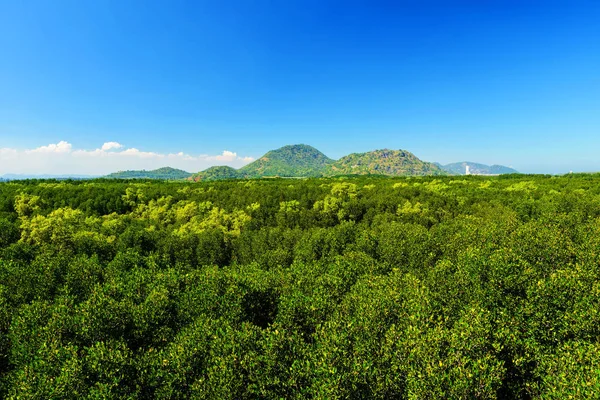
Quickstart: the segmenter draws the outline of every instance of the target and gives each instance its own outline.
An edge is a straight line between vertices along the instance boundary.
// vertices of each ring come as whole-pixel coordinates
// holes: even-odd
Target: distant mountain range
[[[315,148],[304,144],[290,145],[270,151],[257,160],[238,170],[228,167],[212,167],[191,176],[191,179],[196,181],[226,179],[235,179],[269,177],[315,177],[349,175],[388,175],[395,176],[418,175],[443,175],[447,174],[435,164],[420,160],[413,154],[404,150],[376,150],[371,152],[350,154],[336,161],[331,159]]]
[[[154,170],[135,170],[121,171],[107,175],[105,178],[120,179],[150,179],[173,180],[179,180],[186,179],[192,176],[193,174],[189,172],[169,167],[165,167]]]
[[[214,166],[195,174],[182,170],[169,167],[165,167],[154,170],[137,170],[121,171],[109,174],[104,178],[121,179],[145,179],[209,181],[213,180],[273,177],[325,177],[345,175],[376,175],[399,176],[449,175],[465,175],[468,165],[470,175],[492,175],[518,173],[515,169],[499,165],[488,165],[470,162],[462,162],[445,165],[423,161],[408,151],[383,149],[362,153],[354,153],[343,157],[336,161],[330,158],[312,146],[302,144],[285,146],[268,152],[257,160],[239,169],[226,166]],[[91,179],[96,177],[84,175],[22,175],[8,174],[0,178],[5,180],[24,179]]]
[[[459,162],[445,165],[435,164],[448,173],[454,175],[466,175],[467,167],[468,165],[469,169],[469,174],[474,175],[497,175],[504,174],[519,173],[515,169],[508,167],[500,165],[491,165],[491,166],[483,164],[471,162]]]
[[[448,175],[465,175],[467,164],[471,175],[492,175],[512,173],[518,173],[514,169],[499,165],[489,166],[482,164],[466,162],[444,165],[422,161],[413,154],[405,150],[393,150],[385,149],[347,155],[336,161],[331,159],[315,148],[304,144],[286,146],[270,151],[257,160],[237,170],[230,167],[212,167],[192,175],[189,179],[196,181],[204,181],[226,179],[238,179],[268,177],[321,177],[347,175],[378,175],[401,176]]]

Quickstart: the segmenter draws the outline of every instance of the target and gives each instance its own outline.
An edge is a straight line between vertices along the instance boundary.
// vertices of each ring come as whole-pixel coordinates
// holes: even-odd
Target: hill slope
[[[443,175],[446,173],[437,166],[431,163],[422,161],[413,154],[404,150],[394,150],[385,149],[362,153],[354,153],[344,157],[327,167],[327,175],[348,175],[352,174],[365,175],[369,174],[380,175],[390,175],[394,176],[405,175]]]
[[[459,175],[466,175],[466,166],[469,165],[470,174],[475,175],[495,175],[504,174],[519,173],[514,169],[500,165],[488,165],[470,162],[459,162],[441,166],[442,169],[449,173]]]
[[[192,175],[189,179],[195,181],[209,181],[213,180],[234,179],[243,178],[242,174],[234,168],[227,166],[214,166],[205,170]]]
[[[241,168],[239,172],[242,176],[251,178],[258,177],[278,176],[285,177],[306,177],[319,176],[323,174],[327,166],[335,162],[326,156],[318,150],[311,146],[300,144],[298,145],[288,145],[275,150],[270,151],[257,160]]]
[[[145,170],[135,170],[121,171],[107,175],[106,178],[123,179],[152,179],[175,180],[186,179],[193,175],[192,174],[182,170],[169,167],[164,167],[154,170],[147,171]]]

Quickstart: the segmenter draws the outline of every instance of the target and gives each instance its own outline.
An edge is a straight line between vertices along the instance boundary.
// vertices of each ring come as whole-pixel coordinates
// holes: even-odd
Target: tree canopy
[[[182,182],[144,180],[40,181],[0,182],[0,398],[91,398],[326,399],[375,398],[425,399],[595,398],[600,389],[600,268],[600,175],[573,174],[565,176],[363,177]]]

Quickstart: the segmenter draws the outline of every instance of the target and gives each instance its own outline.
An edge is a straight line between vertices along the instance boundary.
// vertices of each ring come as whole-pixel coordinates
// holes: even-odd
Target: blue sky
[[[159,167],[171,161],[181,167],[198,169],[217,163],[239,166],[275,147],[297,143],[311,144],[332,158],[380,148],[408,149],[424,160],[446,163],[465,160],[510,165],[524,172],[599,171],[600,159],[600,1],[425,1],[292,1],[256,1],[0,0],[0,172],[58,173],[73,172],[103,173],[116,168]]]

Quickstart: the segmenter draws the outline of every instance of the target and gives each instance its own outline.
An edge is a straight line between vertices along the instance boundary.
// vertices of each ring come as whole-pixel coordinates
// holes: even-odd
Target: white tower
[[[466,165],[466,170],[465,175],[470,175],[470,169],[469,165]]]

